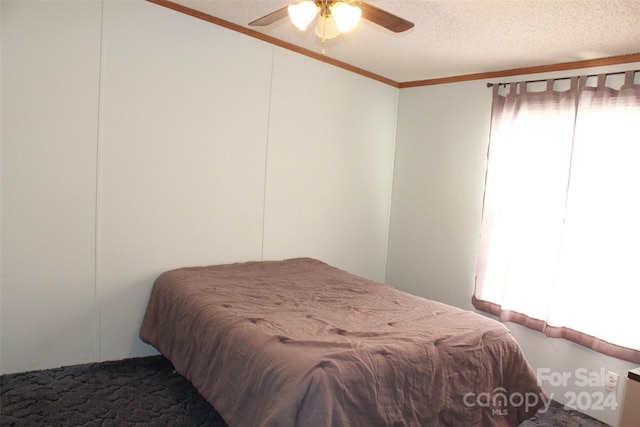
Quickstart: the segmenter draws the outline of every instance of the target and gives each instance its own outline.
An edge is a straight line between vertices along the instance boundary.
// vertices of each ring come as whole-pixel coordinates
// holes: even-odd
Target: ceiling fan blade
[[[288,6],[284,7],[264,16],[253,21],[248,24],[250,26],[266,26],[271,24],[279,20],[288,16]]]
[[[414,23],[406,20],[367,3],[362,2],[358,5],[362,12],[362,18],[366,19],[385,28],[397,33],[405,31],[413,27]]]

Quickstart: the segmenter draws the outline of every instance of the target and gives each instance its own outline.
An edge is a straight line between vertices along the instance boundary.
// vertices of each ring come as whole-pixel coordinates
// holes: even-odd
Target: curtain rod
[[[553,78],[545,79],[531,80],[524,82],[527,84],[532,83],[545,82],[552,79],[555,80],[564,80],[573,78],[571,77],[561,77],[559,78]],[[504,82],[492,83],[488,82],[487,84],[487,88],[489,88],[495,85],[504,85],[512,83],[518,83],[516,82]],[[618,75],[623,74],[627,71],[620,71],[622,72],[605,73],[603,74],[610,75]],[[598,75],[596,74],[592,75],[588,75],[585,77],[595,77]],[[640,70],[636,70],[633,72],[637,72],[640,71]]]

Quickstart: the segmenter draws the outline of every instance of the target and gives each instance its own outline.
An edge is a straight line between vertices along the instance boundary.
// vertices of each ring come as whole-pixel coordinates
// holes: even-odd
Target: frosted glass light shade
[[[340,33],[336,21],[331,17],[321,17],[318,21],[316,26],[315,33],[318,37],[325,39],[329,39],[337,37]]]
[[[358,23],[361,17],[361,10],[359,7],[350,5],[339,1],[331,5],[331,13],[337,25],[339,32],[343,33],[351,31]]]
[[[318,9],[316,5],[313,1],[305,1],[300,3],[294,4],[288,6],[288,10],[289,16],[294,25],[301,31],[305,31],[309,24],[315,17],[318,12]]]

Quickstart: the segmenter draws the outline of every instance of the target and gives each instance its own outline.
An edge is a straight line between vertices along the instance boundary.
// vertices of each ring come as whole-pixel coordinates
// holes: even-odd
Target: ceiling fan
[[[267,26],[288,16],[297,28],[304,32],[317,15],[321,16],[315,30],[316,35],[321,38],[323,47],[322,51],[324,55],[324,44],[326,39],[334,38],[340,34],[353,30],[362,17],[393,32],[399,33],[414,27],[413,23],[360,0],[307,0],[286,6],[249,23],[250,26]]]

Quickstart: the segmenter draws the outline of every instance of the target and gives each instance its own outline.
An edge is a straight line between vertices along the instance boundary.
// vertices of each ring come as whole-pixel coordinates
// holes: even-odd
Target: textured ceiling
[[[414,22],[416,27],[403,33],[396,34],[365,20],[361,21],[356,29],[326,42],[326,56],[399,83],[595,59],[640,53],[640,0],[369,0],[371,4]],[[286,18],[266,27],[249,27],[247,23],[293,2],[284,0],[171,0],[174,3],[253,30],[313,52],[321,53],[321,45],[312,28],[303,33],[297,30]]]

